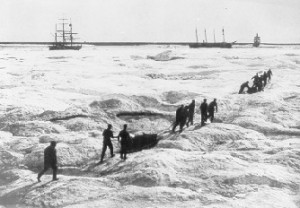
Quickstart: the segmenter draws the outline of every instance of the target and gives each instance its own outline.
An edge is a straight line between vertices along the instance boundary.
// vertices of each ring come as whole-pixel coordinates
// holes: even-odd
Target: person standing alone
[[[103,160],[107,147],[109,147],[110,151],[111,157],[114,157],[113,150],[113,146],[111,140],[111,138],[114,138],[113,133],[111,129],[112,129],[112,125],[110,124],[108,124],[108,128],[104,130],[103,135],[102,133],[103,137],[103,145],[101,157],[100,163],[104,162],[103,161]]]
[[[56,148],[56,143],[55,141],[51,141],[49,146],[44,150],[44,169],[39,173],[37,178],[39,183],[40,182],[42,181],[40,179],[44,173],[51,167],[53,171],[53,176],[52,180],[58,180],[57,175],[57,162],[56,151],[55,146]]]

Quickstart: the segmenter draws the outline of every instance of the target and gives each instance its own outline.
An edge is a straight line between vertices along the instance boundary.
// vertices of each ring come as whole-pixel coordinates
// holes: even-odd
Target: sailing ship
[[[253,47],[259,47],[261,41],[259,36],[258,35],[257,33],[256,36],[255,35],[254,40]]]
[[[224,27],[222,30],[223,38],[223,42],[216,42],[215,35],[215,31],[214,34],[214,42],[207,42],[207,39],[206,30],[204,31],[205,35],[205,42],[204,39],[202,43],[198,42],[198,38],[197,27],[196,30],[196,43],[193,43],[189,44],[189,47],[192,48],[214,48],[212,47],[221,48],[232,48],[232,46],[234,42],[232,43],[225,42],[225,40]]]
[[[55,41],[52,46],[49,47],[50,50],[80,50],[82,47],[82,45],[74,44],[73,39],[74,41],[74,39],[73,35],[77,34],[72,31],[72,25],[71,20],[69,24],[65,21],[68,19],[63,19],[65,18],[59,20],[61,20],[62,21],[60,29],[57,29],[57,24],[55,27]]]

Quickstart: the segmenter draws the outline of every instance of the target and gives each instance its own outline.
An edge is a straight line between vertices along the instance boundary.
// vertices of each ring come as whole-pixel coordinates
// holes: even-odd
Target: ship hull
[[[224,42],[225,43],[195,43],[189,44],[189,47],[192,48],[232,48],[232,43],[228,43]]]
[[[81,45],[73,46],[69,45],[71,46],[63,45],[52,45],[54,46],[50,46],[49,49],[50,50],[79,50],[83,47]]]

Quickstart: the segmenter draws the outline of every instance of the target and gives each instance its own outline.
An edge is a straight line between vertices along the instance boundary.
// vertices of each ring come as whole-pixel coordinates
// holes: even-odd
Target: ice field
[[[145,208],[149,207],[234,208],[300,208],[300,46],[264,47],[235,47],[231,49],[191,49],[186,46],[85,46],[79,51],[49,51],[46,46],[0,45],[0,207],[103,207],[108,208],[119,207]],[[102,148],[102,133],[108,123],[112,123],[115,136],[121,129],[123,124],[127,123],[129,132],[134,135],[145,133],[158,133],[160,142],[153,148],[129,154],[126,161],[122,162],[118,155],[111,159],[107,150],[104,164],[98,165]],[[172,134],[169,129],[175,118],[176,108],[182,104],[189,104],[192,99],[196,100],[195,124],[187,128],[181,133]],[[53,140],[58,141],[57,150],[59,169],[59,181],[51,182],[52,170],[42,177],[42,183],[37,183],[37,174],[43,167],[43,150]],[[238,94],[240,85],[255,75],[269,69],[273,70],[272,78],[263,91],[253,94]],[[217,98],[219,111],[215,115],[215,122],[200,128],[199,105],[205,97],[209,102]],[[121,112],[154,112],[160,116],[133,116],[116,117]],[[165,51],[169,51],[170,60],[156,61],[147,57],[156,55]],[[50,119],[74,116],[75,118],[51,122]],[[116,139],[112,141],[117,155],[120,146]]]

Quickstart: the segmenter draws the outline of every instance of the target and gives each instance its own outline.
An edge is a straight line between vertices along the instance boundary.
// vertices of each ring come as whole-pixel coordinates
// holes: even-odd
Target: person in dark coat
[[[259,79],[259,76],[257,72],[256,75],[251,78],[252,80],[253,78],[253,83],[256,84]]]
[[[118,138],[118,142],[121,137],[121,139],[120,144],[121,142],[120,158],[125,160],[127,159],[126,155],[127,157],[127,152],[130,147],[131,141],[131,139],[129,133],[127,131],[127,124],[125,124],[124,123],[123,130],[119,132]]]
[[[263,78],[264,77],[260,76],[256,84],[256,85],[258,89],[258,91],[263,91],[264,87],[263,82]]]
[[[111,129],[112,129],[112,125],[110,124],[108,124],[108,128],[104,130],[103,135],[102,133],[103,137],[103,145],[101,157],[100,163],[104,162],[103,161],[103,160],[107,147],[109,147],[111,156],[112,157],[116,156],[113,153],[113,144],[112,146],[111,138],[116,138],[113,135],[113,133]]]
[[[208,118],[209,116],[212,123],[214,118],[214,112],[216,108],[216,112],[218,112],[218,108],[216,100],[218,99],[213,99],[215,100],[211,102],[208,106],[208,115],[209,113]]]
[[[187,106],[185,106],[183,110],[183,113],[182,118],[180,122],[180,130],[182,133],[184,125],[187,125],[188,127],[187,122],[189,114],[189,107]]]
[[[183,120],[184,112],[184,107],[182,104],[176,111],[176,119],[174,124],[173,127],[172,131],[175,132],[176,127],[179,125],[180,125],[181,121]]]
[[[267,73],[269,81],[271,80],[272,72],[270,68]]]
[[[201,116],[201,125],[202,127],[205,123],[207,119],[207,112],[208,106],[206,101],[208,100],[206,99],[204,99],[204,100],[200,106]]]
[[[267,83],[268,76],[266,72],[265,71],[263,75],[264,87],[265,87]]]
[[[239,94],[242,94],[245,88],[246,88],[246,86],[248,91],[249,89],[250,88],[248,84],[249,84],[249,81],[248,81],[244,83],[240,86]]]
[[[195,100],[192,100],[192,101],[188,107],[188,118],[187,125],[188,127],[190,122],[192,126],[193,124],[194,115],[195,107]]]
[[[46,147],[44,151],[44,169],[39,173],[37,178],[39,183],[40,182],[42,181],[40,179],[44,173],[51,167],[53,171],[53,176],[52,180],[58,180],[57,175],[57,162],[56,151],[55,146],[56,148],[56,143],[55,141],[51,141],[50,146]]]

